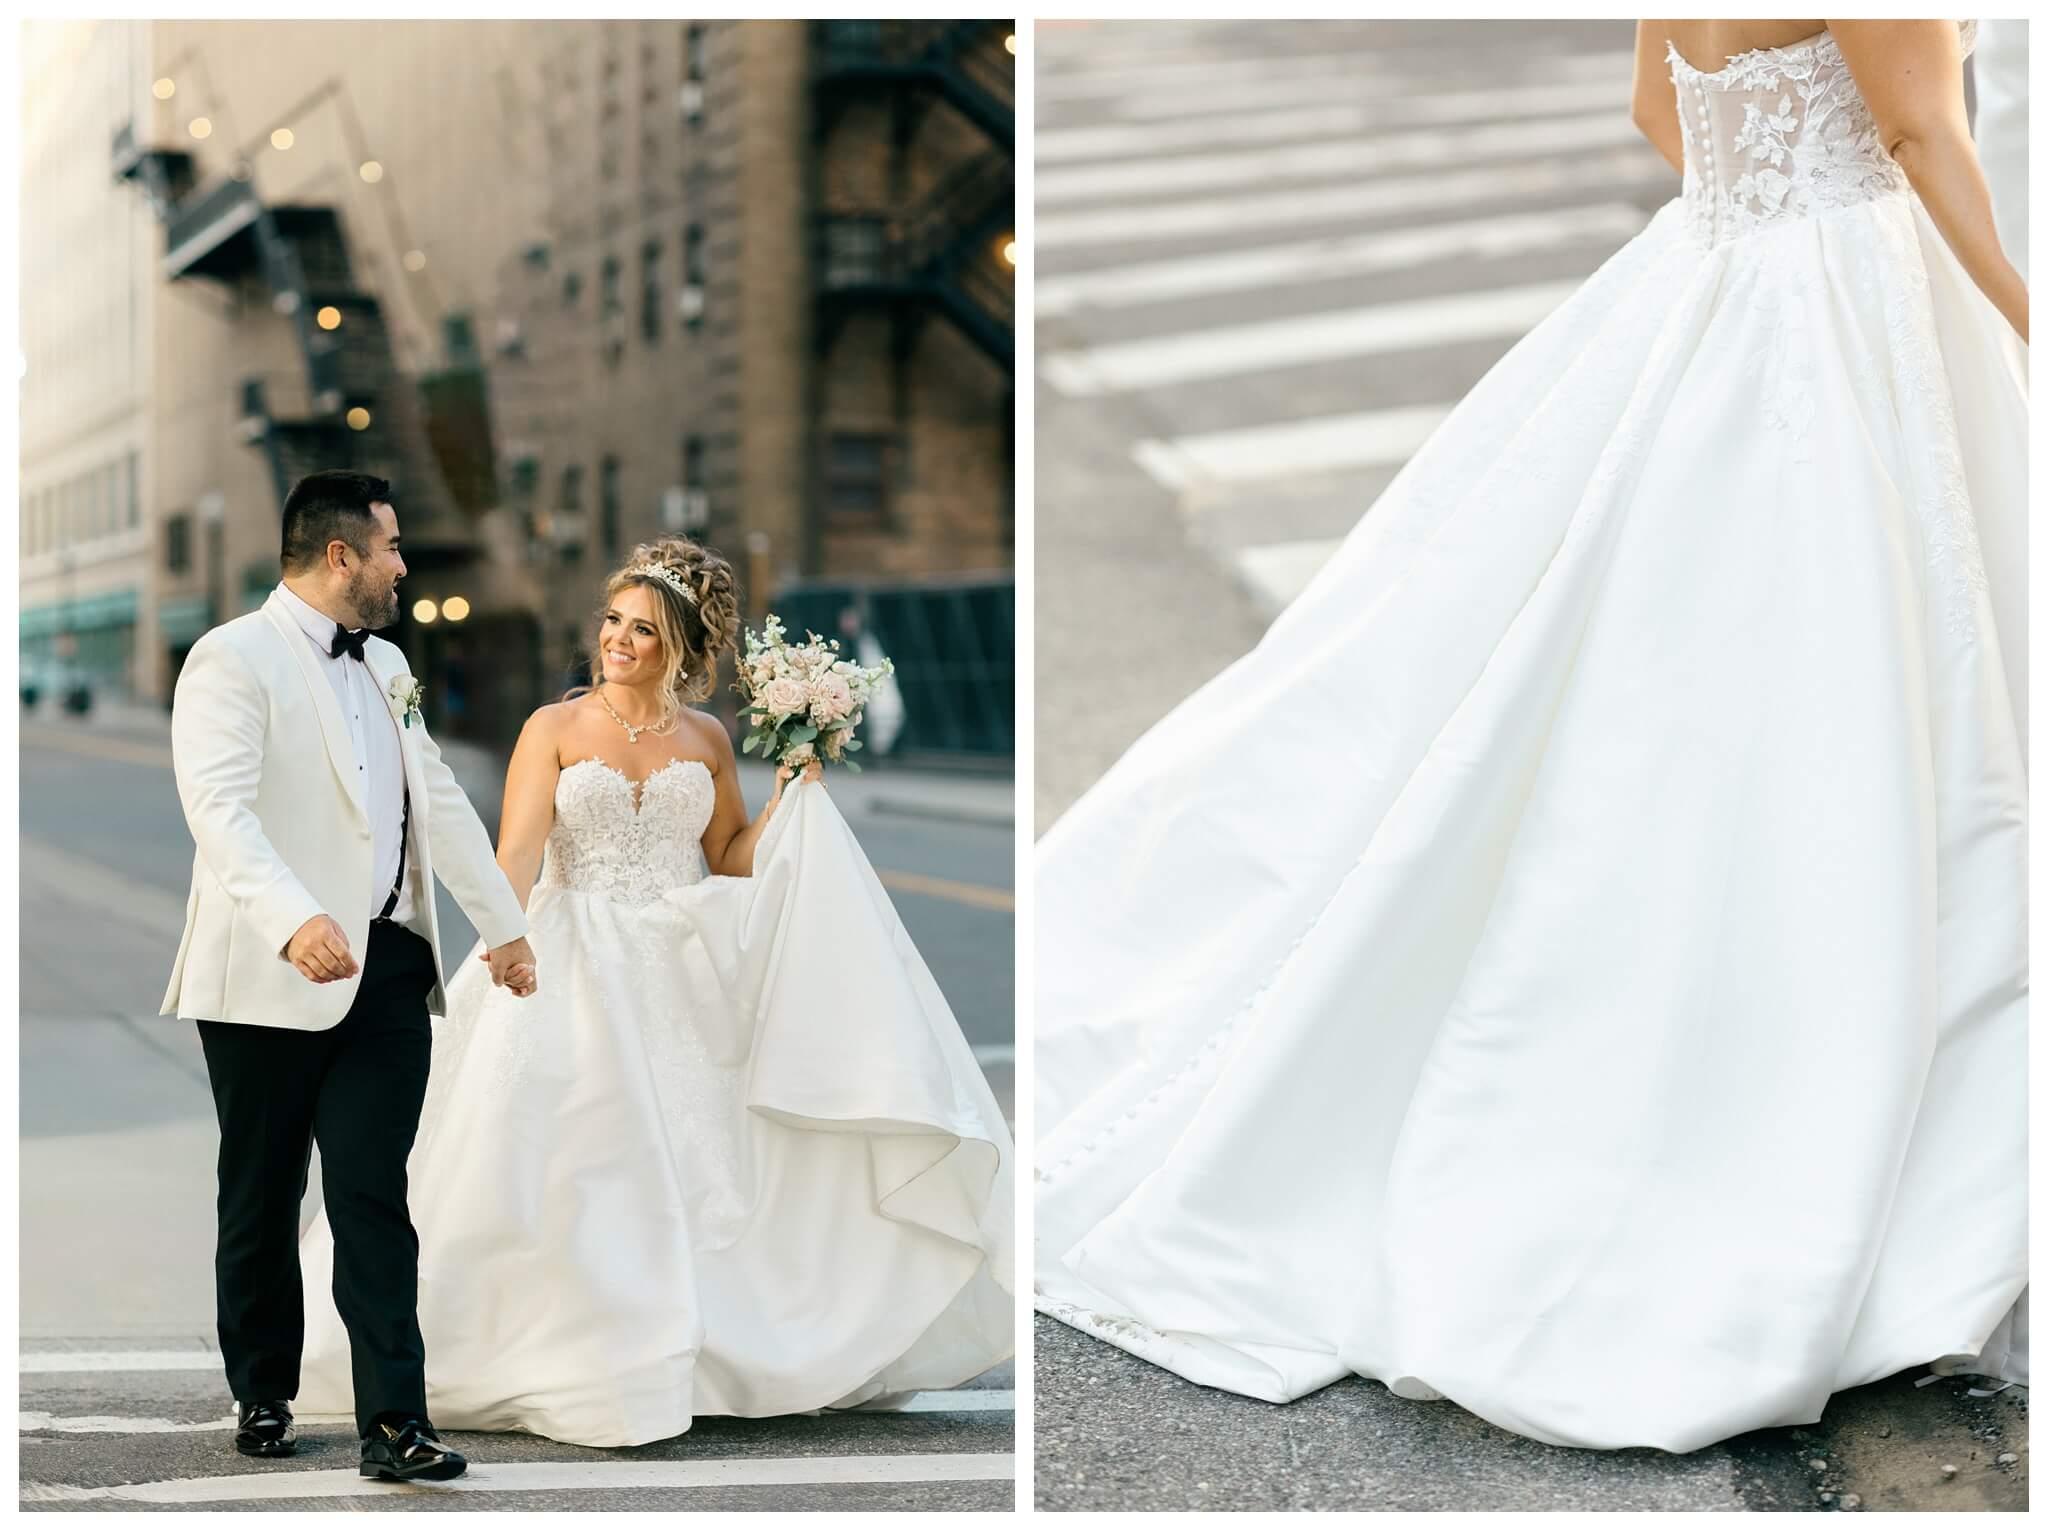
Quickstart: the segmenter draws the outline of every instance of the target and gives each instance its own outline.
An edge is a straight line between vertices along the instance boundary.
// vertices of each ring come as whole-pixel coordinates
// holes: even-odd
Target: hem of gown
[[[1749,1421],[1710,1440],[1682,1446],[1647,1440],[1618,1441],[1596,1445],[1563,1439],[1522,1424],[1507,1424],[1485,1411],[1466,1405],[1409,1374],[1381,1377],[1347,1367],[1334,1353],[1296,1351],[1292,1353],[1327,1363],[1328,1377],[1298,1391],[1288,1391],[1276,1369],[1240,1348],[1203,1336],[1155,1329],[1128,1315],[1108,1315],[1035,1291],[1035,1310],[1095,1339],[1111,1345],[1196,1384],[1282,1406],[1350,1377],[1378,1382],[1396,1396],[1419,1402],[1447,1401],[1511,1433],[1557,1446],[1583,1450],[1655,1449],[1682,1456],[1755,1429],[1803,1426],[1819,1422],[1833,1394],[1855,1384],[1843,1384],[1824,1394],[1818,1407],[1780,1417]],[[2016,1366],[2001,1358],[2004,1371],[1977,1367],[1982,1355],[1938,1348],[1936,1355],[1890,1368],[1867,1381],[1876,1381],[1927,1365],[1933,1375],[1991,1376],[2003,1385],[2027,1386],[2025,1357]],[[1255,1392],[1237,1382],[1222,1380],[1225,1366],[1205,1353],[1209,1347],[1229,1352],[1248,1368],[1257,1368],[1273,1377],[1276,1387]]]

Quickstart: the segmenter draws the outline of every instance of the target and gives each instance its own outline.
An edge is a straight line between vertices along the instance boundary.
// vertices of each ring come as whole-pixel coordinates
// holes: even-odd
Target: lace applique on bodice
[[[697,883],[708,876],[700,841],[714,809],[715,791],[710,771],[700,760],[672,760],[638,783],[601,760],[586,759],[561,770],[555,796],[555,822],[547,842],[543,870],[536,886],[568,889],[631,904],[653,903],[670,888]]]
[[[1906,175],[1886,151],[1874,120],[1831,33],[1824,31],[1790,45],[1731,56],[1724,68],[1708,74],[1691,66],[1666,42],[1684,143],[1683,197],[1689,226],[1700,243],[1714,245],[1825,210],[1907,193]],[[1975,22],[1963,22],[1962,39],[1966,51],[1974,44]]]

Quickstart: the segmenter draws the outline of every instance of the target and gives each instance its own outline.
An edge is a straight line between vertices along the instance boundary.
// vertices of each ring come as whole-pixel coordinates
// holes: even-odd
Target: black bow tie
[[[368,633],[367,629],[350,630],[338,625],[330,649],[330,657],[341,657],[344,653],[360,662],[364,659],[365,644]]]

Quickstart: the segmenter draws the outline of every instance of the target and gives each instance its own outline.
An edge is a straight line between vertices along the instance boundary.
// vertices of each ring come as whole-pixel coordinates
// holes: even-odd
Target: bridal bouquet
[[[860,768],[849,756],[863,747],[852,735],[875,688],[893,672],[893,663],[884,657],[879,665],[864,668],[840,656],[840,643],[807,631],[804,644],[791,643],[779,619],[770,613],[760,634],[747,629],[735,687],[748,701],[739,714],[750,722],[741,750],[798,769],[815,759],[841,763],[857,773]]]

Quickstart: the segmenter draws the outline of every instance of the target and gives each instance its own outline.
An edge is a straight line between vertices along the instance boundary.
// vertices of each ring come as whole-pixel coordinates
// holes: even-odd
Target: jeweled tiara
[[[697,604],[698,597],[679,572],[667,565],[654,562],[647,562],[632,566],[626,570],[627,575],[652,577],[661,580],[692,604]]]

